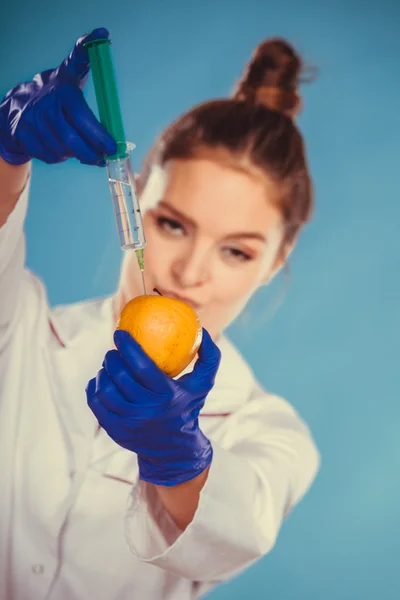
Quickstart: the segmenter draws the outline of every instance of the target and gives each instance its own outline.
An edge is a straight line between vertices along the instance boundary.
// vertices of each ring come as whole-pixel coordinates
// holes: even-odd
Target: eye
[[[227,257],[237,261],[238,262],[245,262],[253,260],[253,256],[237,248],[229,247],[223,249],[223,251],[227,256]]]
[[[185,233],[183,225],[176,220],[165,217],[157,217],[156,221],[159,229],[172,235],[177,236]]]

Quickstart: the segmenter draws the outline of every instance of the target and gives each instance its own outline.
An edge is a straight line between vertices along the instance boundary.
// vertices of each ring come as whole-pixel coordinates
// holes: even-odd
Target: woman
[[[139,182],[147,245],[145,256],[147,287],[185,300],[195,307],[205,329],[197,363],[180,378],[171,379],[162,374],[128,334],[113,333],[121,309],[129,299],[141,293],[141,280],[134,253],[124,254],[119,288],[112,298],[50,309],[42,282],[24,267],[24,228],[31,158],[54,164],[75,156],[83,163],[104,165],[104,156],[115,151],[115,142],[94,118],[81,93],[90,66],[83,42],[109,34],[102,28],[78,40],[73,51],[58,69],[46,71],[9,92],[0,107],[0,287],[0,372],[1,376],[0,455],[0,597],[10,599],[54,598],[58,600],[186,599],[195,597],[235,575],[272,549],[284,517],[307,491],[318,469],[319,456],[307,427],[287,401],[263,391],[243,359],[223,333],[259,286],[264,285],[282,267],[311,211],[311,185],[301,137],[292,120],[301,104],[296,88],[302,64],[290,45],[278,39],[260,44],[232,98],[202,104],[182,116],[163,133],[146,160]]]

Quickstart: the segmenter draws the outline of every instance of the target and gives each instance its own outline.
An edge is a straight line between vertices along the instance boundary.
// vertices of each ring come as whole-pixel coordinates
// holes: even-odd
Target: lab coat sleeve
[[[27,211],[29,188],[29,179],[24,189],[13,210],[9,216],[6,222],[0,229],[0,344],[0,351],[3,346],[7,337],[13,317],[17,309],[19,293],[25,261],[26,243],[25,245],[24,223]]]
[[[201,493],[198,508],[192,521],[184,532],[179,531],[161,505],[154,487],[141,481],[133,488],[126,518],[126,536],[129,547],[138,558],[181,576],[204,584],[195,584],[208,588],[208,584],[223,581],[237,574],[270,551],[274,545],[283,519],[307,492],[319,468],[319,454],[308,428],[289,404],[279,397],[268,395],[258,388],[249,402],[236,413],[226,418],[224,425],[225,433],[217,443],[213,443],[214,455],[207,481]]]

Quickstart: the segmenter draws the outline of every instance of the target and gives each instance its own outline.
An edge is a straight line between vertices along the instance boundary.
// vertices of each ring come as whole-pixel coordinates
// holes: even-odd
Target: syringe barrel
[[[106,161],[107,170],[110,188],[118,230],[121,248],[123,250],[137,250],[145,247],[146,243],[140,206],[138,201],[135,181],[131,165],[131,161],[128,155],[127,157]]]

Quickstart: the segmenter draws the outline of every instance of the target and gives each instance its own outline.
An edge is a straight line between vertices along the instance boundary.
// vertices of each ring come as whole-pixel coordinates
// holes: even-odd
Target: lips
[[[201,305],[192,299],[170,291],[164,289],[160,287],[157,287],[157,288],[163,296],[164,296],[180,300],[186,303],[190,306],[195,310],[201,309]]]

